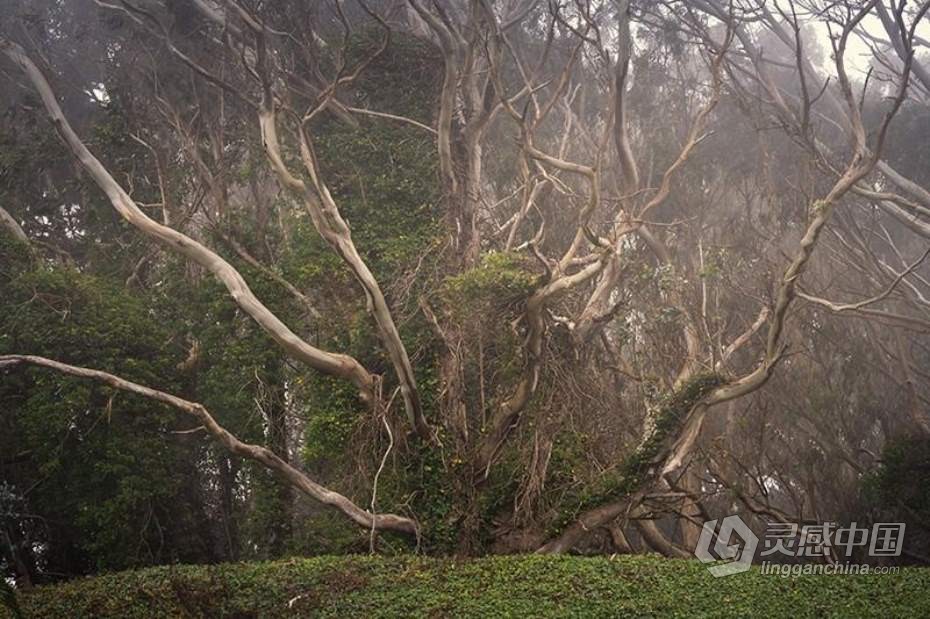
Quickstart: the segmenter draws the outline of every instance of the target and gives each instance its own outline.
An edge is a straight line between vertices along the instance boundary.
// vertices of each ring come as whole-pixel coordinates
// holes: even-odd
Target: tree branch
[[[391,530],[415,535],[418,529],[417,523],[409,518],[392,514],[373,514],[359,507],[346,497],[317,483],[270,450],[262,446],[242,442],[217,422],[204,406],[165,392],[141,385],[106,372],[67,364],[39,356],[23,355],[0,355],[0,369],[26,364],[49,368],[65,374],[99,381],[119,390],[137,394],[168,405],[196,418],[203,427],[222,445],[232,453],[255,461],[269,468],[285,481],[313,499],[338,510],[361,527],[368,529]]]
[[[250,316],[291,356],[322,372],[350,380],[358,388],[361,398],[368,403],[373,400],[373,377],[351,356],[321,350],[309,344],[292,331],[255,296],[240,273],[220,256],[197,241],[148,217],[79,138],[64,115],[49,84],[41,72],[20,46],[10,41],[0,40],[0,50],[22,70],[40,96],[48,114],[59,135],[89,175],[107,196],[115,210],[126,220],[144,233],[156,239],[187,257],[215,275],[226,287],[232,298],[244,312]]]

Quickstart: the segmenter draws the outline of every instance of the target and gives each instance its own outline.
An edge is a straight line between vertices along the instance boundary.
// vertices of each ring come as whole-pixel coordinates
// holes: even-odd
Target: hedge
[[[583,557],[509,556],[464,560],[411,557],[328,556],[267,562],[199,566],[177,565],[114,573],[34,589],[17,596],[25,617],[145,617],[405,617],[729,617],[733,616],[852,617],[930,617],[930,568],[902,568],[898,574],[781,576],[763,574],[758,570],[716,579],[697,561],[671,560],[653,556]],[[0,608],[0,617],[11,616]]]

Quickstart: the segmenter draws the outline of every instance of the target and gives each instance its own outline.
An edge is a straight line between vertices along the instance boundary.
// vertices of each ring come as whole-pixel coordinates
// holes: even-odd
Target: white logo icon
[[[724,560],[729,562],[711,567],[708,569],[714,577],[726,576],[743,572],[749,570],[759,539],[742,520],[738,515],[731,515],[722,519],[719,532],[715,532],[718,520],[707,521],[704,525],[694,555],[703,563],[708,563]],[[731,544],[733,533],[737,533],[743,542],[742,546]],[[711,553],[711,542],[714,538],[713,549],[717,556]]]

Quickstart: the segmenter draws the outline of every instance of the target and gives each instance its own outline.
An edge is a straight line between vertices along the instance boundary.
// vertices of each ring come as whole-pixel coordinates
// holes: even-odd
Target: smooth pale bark
[[[630,143],[626,113],[626,104],[625,91],[632,54],[632,38],[630,30],[630,0],[621,0],[618,7],[619,31],[619,55],[615,70],[614,88],[615,144],[623,173],[623,185],[625,193],[631,193],[639,188],[640,182],[638,170],[633,152]]]
[[[645,228],[643,221],[649,213],[664,203],[671,193],[671,184],[678,171],[685,165],[695,148],[705,138],[704,131],[709,117],[719,101],[722,66],[731,38],[728,32],[727,39],[712,63],[713,84],[710,98],[694,117],[685,140],[676,159],[664,172],[658,190],[636,213],[634,218],[621,206],[615,220],[611,237],[614,255],[613,264],[604,269],[600,275],[598,283],[579,316],[573,335],[578,342],[584,342],[589,336],[599,319],[607,313],[610,306],[610,297],[616,286],[620,271],[617,263],[628,234],[637,230],[652,248],[663,263],[675,268],[667,251],[656,251],[657,242]],[[616,127],[615,140],[624,177],[623,189],[628,195],[643,190],[639,185],[639,179],[633,154],[626,131],[624,113],[624,87],[629,59],[629,42],[621,39],[621,56],[618,61],[616,82],[614,88]],[[684,335],[688,348],[689,358],[680,372],[675,385],[681,384],[692,374],[700,348],[697,329],[681,301],[672,303],[688,318],[684,327]],[[621,9],[620,36],[629,38],[629,16],[624,12],[627,7]]]
[[[268,267],[263,264],[235,239],[226,234],[221,231],[217,230],[217,232],[230,247],[248,264],[279,284],[289,292],[307,311],[313,318],[318,319],[322,317],[320,313],[315,307],[308,297],[295,286],[275,270]]]
[[[843,53],[847,31],[841,41],[836,60],[853,121],[855,150],[846,169],[823,199],[815,201],[811,204],[812,217],[790,263],[779,281],[767,335],[765,353],[762,360],[752,372],[713,391],[693,405],[677,430],[667,439],[654,463],[652,474],[645,479],[635,493],[587,511],[563,532],[540,549],[540,553],[557,553],[569,551],[589,530],[604,526],[619,515],[630,505],[636,505],[644,490],[681,467],[694,448],[707,412],[712,406],[744,396],[757,390],[766,383],[783,355],[786,346],[782,339],[788,309],[797,296],[797,282],[806,269],[820,236],[829,220],[838,201],[875,167],[887,126],[903,99],[906,83],[900,88],[898,95],[878,134],[876,154],[870,154],[865,141],[865,132],[843,68]]]
[[[310,497],[341,512],[357,524],[368,529],[389,530],[415,534],[417,530],[416,522],[406,517],[390,514],[373,514],[357,506],[348,498],[317,483],[270,450],[262,446],[242,442],[219,424],[203,405],[97,370],[70,365],[43,357],[26,355],[0,355],[0,368],[26,364],[49,368],[68,375],[96,380],[117,389],[133,393],[164,403],[192,416],[222,445],[232,453],[258,462],[272,470],[286,482]]]
[[[901,61],[905,62],[908,56],[908,52],[902,40],[902,33],[897,22],[889,12],[883,1],[876,4],[876,11],[895,51]],[[930,91],[930,72],[916,59],[911,61],[911,69],[914,75],[927,90]]]
[[[754,44],[749,32],[743,24],[736,23],[734,32],[745,50],[773,103],[780,107],[786,118],[793,118],[792,109],[786,103],[771,77],[763,59],[763,50]],[[899,173],[886,161],[878,159],[876,164],[877,168],[886,178],[926,207],[930,209],[930,191]],[[848,113],[834,87],[829,84],[823,93],[823,99],[830,109],[824,118],[837,119],[845,117]],[[725,3],[720,0],[692,0],[694,6],[703,12],[724,21],[729,21]],[[766,26],[774,34],[795,54],[795,42],[779,20],[766,10]],[[824,82],[822,72],[816,68],[808,57],[801,57],[799,63],[805,74],[814,77],[820,83]],[[911,70],[916,68],[917,59],[905,53],[899,56],[906,65],[905,77],[909,79]],[[915,18],[915,23],[919,22],[930,9],[930,3],[926,2],[919,8]],[[820,141],[816,139],[817,147],[827,152],[831,150]],[[869,6],[878,7],[881,3],[870,2]]]
[[[843,195],[871,169],[871,164],[861,164],[857,156],[854,161],[823,200],[816,202],[815,214],[798,246],[796,253],[781,279],[768,331],[765,356],[755,370],[739,379],[715,389],[693,406],[675,433],[667,439],[659,455],[654,461],[653,474],[643,482],[637,493],[587,511],[563,532],[540,549],[540,553],[556,553],[567,552],[590,530],[603,526],[621,514],[631,504],[635,505],[644,490],[668,474],[680,468],[693,449],[708,411],[712,406],[744,396],[757,390],[767,382],[784,352],[785,346],[781,338],[789,306],[796,297],[796,283],[808,264],[819,237],[830,217],[836,201]]]
[[[705,520],[705,511],[700,502],[700,497],[702,493],[702,480],[693,465],[679,478],[678,485],[686,494],[679,511],[678,526],[681,536],[681,545],[685,550],[692,551],[696,548],[702,529],[702,524]]]
[[[0,226],[7,230],[14,238],[22,242],[28,243],[28,238],[16,220],[0,205]]]
[[[226,287],[233,299],[243,311],[251,317],[291,356],[322,372],[350,380],[358,389],[363,401],[373,401],[373,377],[353,358],[347,355],[325,351],[312,346],[297,335],[266,307],[252,292],[239,272],[220,256],[197,241],[148,217],[75,133],[63,113],[49,84],[41,72],[20,46],[12,42],[0,40],[0,50],[22,70],[40,96],[48,114],[62,139],[121,216],[141,231],[177,251],[215,275]]]
[[[270,164],[281,183],[301,199],[317,231],[327,243],[346,263],[365,292],[368,309],[376,324],[380,338],[387,351],[399,382],[408,419],[422,440],[432,440],[432,432],[424,416],[414,373],[407,351],[394,321],[393,316],[378,282],[358,251],[351,236],[351,230],[339,211],[334,199],[320,177],[307,135],[299,128],[301,158],[312,181],[312,187],[292,173],[284,162],[278,137],[275,108],[269,85],[266,90],[259,113],[259,121],[263,145]]]
[[[646,544],[664,556],[683,559],[688,559],[692,558],[691,553],[670,541],[667,536],[663,533],[654,520],[636,520],[635,523]]]
[[[408,0],[409,5],[437,37],[443,51],[444,77],[440,93],[440,101],[437,123],[437,142],[441,175],[444,184],[453,195],[457,192],[458,184],[455,172],[452,152],[453,130],[453,123],[458,85],[460,76],[458,67],[460,52],[459,42],[444,24],[416,0]]]

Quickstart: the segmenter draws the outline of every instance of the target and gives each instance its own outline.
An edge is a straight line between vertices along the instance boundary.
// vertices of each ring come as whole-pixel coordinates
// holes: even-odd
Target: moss
[[[31,250],[28,244],[16,238],[4,227],[0,226],[0,263],[8,273],[4,273],[3,277],[11,277],[21,272],[30,266],[30,262]]]
[[[173,566],[110,574],[36,589],[19,597],[26,617],[98,618],[355,616],[378,617],[608,617],[623,616],[654,617],[792,616],[805,617],[930,617],[930,569],[906,568],[893,575],[774,577],[755,570],[728,578],[714,578],[700,562],[625,555],[614,559],[530,555],[497,557],[466,561],[405,556],[391,558],[363,556],[331,557],[208,566]],[[11,616],[0,609],[0,618]]]
[[[709,392],[726,382],[725,378],[717,374],[708,373],[695,376],[676,391],[669,393],[659,401],[654,431],[641,446],[624,461],[620,467],[603,475],[592,485],[588,487],[588,491],[559,516],[555,521],[556,533],[575,520],[582,512],[611,501],[617,500],[635,491],[643,485],[652,474],[653,465],[667,439],[678,428],[686,414]]]

